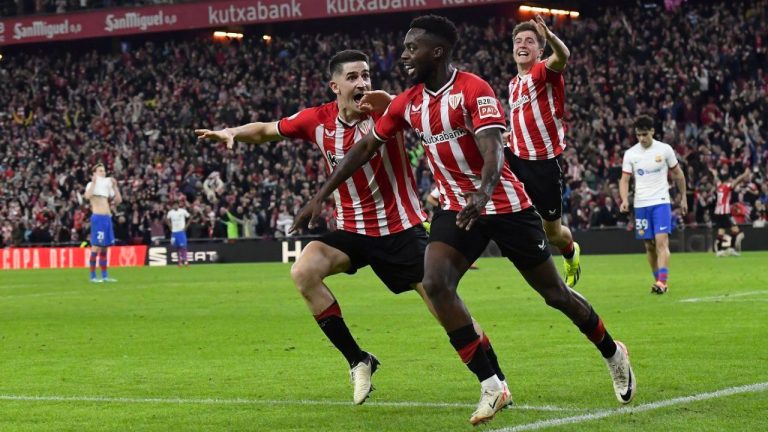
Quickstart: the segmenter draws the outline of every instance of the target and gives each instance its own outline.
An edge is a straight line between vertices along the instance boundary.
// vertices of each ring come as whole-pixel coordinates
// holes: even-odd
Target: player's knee
[[[451,288],[448,280],[443,276],[435,272],[431,272],[431,274],[425,274],[422,284],[425,292],[433,304],[441,304],[455,298],[455,294]]]
[[[293,281],[299,290],[303,291],[317,284],[313,282],[318,282],[322,280],[319,269],[309,263],[299,260],[292,265],[290,274]]]
[[[646,240],[644,243],[647,252],[649,252],[654,253],[656,250],[656,246],[654,242]]]

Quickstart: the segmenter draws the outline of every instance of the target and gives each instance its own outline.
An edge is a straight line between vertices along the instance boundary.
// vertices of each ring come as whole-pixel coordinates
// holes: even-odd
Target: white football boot
[[[374,389],[371,380],[372,375],[377,369],[380,363],[374,355],[368,353],[366,359],[359,362],[350,369],[350,378],[354,387],[353,396],[353,400],[355,404],[360,405],[364,403]]]
[[[616,397],[621,403],[626,404],[632,400],[636,392],[636,380],[630,363],[627,348],[621,341],[615,341],[617,348],[615,353],[612,357],[605,359],[607,365],[611,376]]]

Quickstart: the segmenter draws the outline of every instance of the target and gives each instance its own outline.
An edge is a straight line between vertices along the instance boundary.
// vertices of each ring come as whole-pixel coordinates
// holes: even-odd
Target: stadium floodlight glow
[[[213,34],[214,38],[224,38],[237,39],[241,39],[245,36],[241,33],[228,32],[220,31],[215,31]]]
[[[272,36],[266,34],[262,36],[262,38],[265,42],[270,43],[272,40]]]
[[[569,16],[572,18],[576,18],[581,14],[577,11],[572,11],[557,9],[553,9],[538,7],[522,5],[518,8],[522,12],[536,13],[543,14],[552,15]]]

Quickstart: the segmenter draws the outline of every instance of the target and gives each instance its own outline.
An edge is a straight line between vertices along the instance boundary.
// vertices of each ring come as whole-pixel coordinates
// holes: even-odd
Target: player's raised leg
[[[319,326],[325,335],[342,354],[350,365],[350,374],[354,387],[353,400],[355,404],[363,404],[372,390],[371,377],[378,367],[379,363],[375,356],[361,350],[345,322],[338,302],[323,281],[325,277],[345,271],[351,267],[350,257],[343,252],[320,241],[312,241],[304,249],[291,270],[291,277]]]
[[[606,329],[603,322],[586,299],[566,285],[559,275],[551,258],[532,268],[519,270],[526,280],[544,299],[547,305],[559,310],[569,318],[587,337],[597,348],[605,360],[612,378],[615,394],[620,403],[629,403],[635,395],[636,381],[629,361],[628,352],[621,342],[613,340],[610,334]]]

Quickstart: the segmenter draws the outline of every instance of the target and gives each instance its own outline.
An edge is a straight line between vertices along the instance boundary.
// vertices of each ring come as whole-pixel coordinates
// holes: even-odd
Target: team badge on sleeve
[[[496,101],[494,97],[477,97],[477,103],[479,115],[480,119],[487,118],[497,118],[502,117]]]

